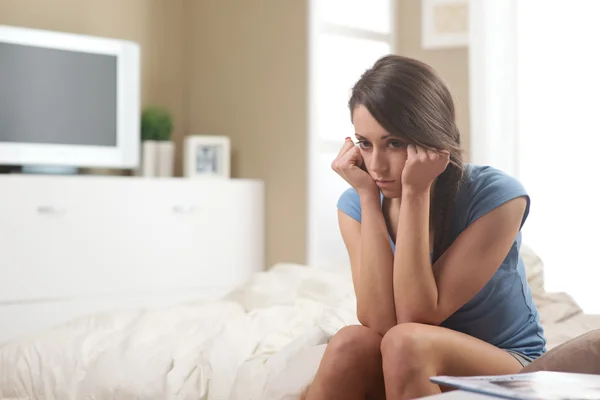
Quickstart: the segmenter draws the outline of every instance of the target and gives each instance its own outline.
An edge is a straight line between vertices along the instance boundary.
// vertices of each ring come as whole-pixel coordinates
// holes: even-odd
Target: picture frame
[[[228,136],[206,135],[190,135],[185,138],[184,151],[184,176],[190,178],[222,178],[226,179],[230,178],[231,149],[230,140]]]
[[[436,49],[466,47],[469,43],[469,0],[421,0],[422,12],[421,11],[422,47],[425,49]]]

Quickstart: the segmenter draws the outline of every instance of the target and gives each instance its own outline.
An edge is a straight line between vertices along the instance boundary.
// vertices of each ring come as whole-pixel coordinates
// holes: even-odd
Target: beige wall
[[[142,57],[142,105],[154,104],[163,105],[172,110],[175,119],[174,140],[179,143],[186,129],[186,121],[184,117],[184,76],[183,72],[184,58],[184,30],[182,22],[184,18],[184,0],[53,0],[49,1],[31,0],[0,0],[0,24],[94,35],[131,40],[140,44]],[[181,152],[179,146],[177,154],[177,172],[181,170],[179,161]]]
[[[308,49],[307,0],[204,0],[190,2],[186,13],[191,60],[188,78],[189,86],[189,117],[191,134],[213,134],[230,136],[232,143],[232,174],[237,177],[262,179],[266,182],[267,218],[267,262],[269,267],[276,262],[305,262],[307,177],[307,55]]]
[[[232,137],[233,161],[232,172],[234,176],[264,179],[267,185],[267,261],[269,266],[278,261],[305,262],[307,164],[306,157],[308,124],[306,107],[308,83],[307,0],[205,0],[190,2],[186,13],[191,60],[188,80],[190,84],[188,109],[190,133],[224,134]],[[423,51],[420,46],[420,0],[399,0],[397,11],[399,53],[421,59],[436,68],[449,84],[456,100],[458,124],[463,134],[464,147],[468,149],[469,121],[468,108],[467,49]]]
[[[216,134],[231,136],[233,156],[232,176],[263,179],[267,184],[267,264],[279,261],[303,262],[305,254],[306,216],[306,168],[307,37],[307,0],[96,0],[92,1],[72,0],[0,0],[0,24],[13,25],[126,39],[138,42],[142,49],[142,104],[160,104],[172,110],[175,121],[174,139],[177,145],[175,174],[181,175],[182,138],[188,134]]]
[[[396,9],[397,45],[399,54],[419,59],[427,63],[437,70],[449,86],[455,100],[458,124],[462,134],[462,142],[466,159],[468,159],[469,137],[470,133],[469,112],[468,56],[468,51],[466,47],[460,48],[425,50],[421,48],[421,0],[399,0]]]
[[[177,144],[176,174],[181,175],[181,139],[188,134],[207,134],[228,135],[232,141],[232,173],[234,177],[263,179],[266,183],[267,197],[267,262],[269,266],[278,261],[305,263],[306,233],[307,148],[308,32],[307,0],[99,0],[93,1],[71,0],[0,0],[0,23],[134,40],[142,45],[143,104],[163,104],[173,110],[175,122],[174,138]],[[424,51],[420,47],[420,0],[397,0],[398,53],[420,59],[433,65],[448,82],[456,99],[459,125],[463,133],[465,148],[469,148],[467,49],[435,50]]]

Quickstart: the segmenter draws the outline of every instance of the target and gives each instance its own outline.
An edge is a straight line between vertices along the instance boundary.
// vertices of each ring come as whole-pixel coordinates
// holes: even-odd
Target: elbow
[[[393,327],[397,324],[395,318],[379,316],[373,313],[358,312],[357,314],[358,320],[360,324],[375,331],[382,337]]]
[[[369,320],[367,317],[367,319],[363,319],[359,318],[359,323],[360,321],[361,325],[371,329],[381,336],[383,338],[388,331],[396,325],[395,323],[391,324],[392,323],[383,323]]]
[[[408,302],[406,298],[400,299],[395,299],[395,316],[398,324],[407,323],[414,323],[438,326],[445,318],[439,318],[443,315],[443,310],[440,306],[439,301],[439,296],[422,296],[419,298]]]

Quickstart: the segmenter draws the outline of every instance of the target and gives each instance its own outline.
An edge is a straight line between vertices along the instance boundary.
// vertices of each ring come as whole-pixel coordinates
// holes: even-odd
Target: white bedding
[[[0,345],[0,398],[95,399],[294,400],[312,379],[328,338],[343,326],[357,323],[354,297],[350,272],[329,272],[300,265],[280,264],[268,271],[257,274],[239,290],[218,301],[202,301],[187,303],[163,309],[146,309],[134,311],[114,311],[90,315],[60,326]],[[585,331],[600,328],[600,317],[583,315],[567,295],[544,293],[541,262],[527,255],[528,275],[551,348]]]
[[[199,301],[162,309],[147,309],[132,311],[116,311],[94,314],[48,330],[7,342],[0,346],[0,398],[89,399],[195,399],[224,400],[294,398],[311,379],[328,337],[345,325],[357,323],[350,273],[340,274],[289,264],[280,264],[266,272],[255,275],[243,288],[218,301]]]

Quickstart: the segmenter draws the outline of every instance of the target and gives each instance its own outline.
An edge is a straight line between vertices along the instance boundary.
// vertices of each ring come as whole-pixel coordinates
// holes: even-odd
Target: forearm
[[[359,320],[363,325],[368,326],[383,335],[392,327],[396,325],[396,314],[394,308],[393,286],[392,282],[393,274],[393,256],[385,221],[382,213],[378,196],[367,197],[363,196],[361,200],[362,217],[361,226],[361,253],[360,268],[357,281],[357,311]]]
[[[431,314],[437,309],[438,293],[430,258],[430,232],[429,225],[430,191],[414,193],[407,190],[402,196],[396,242],[397,243],[394,257],[393,278],[393,285],[397,323],[408,322],[416,322],[427,323],[431,318]]]

